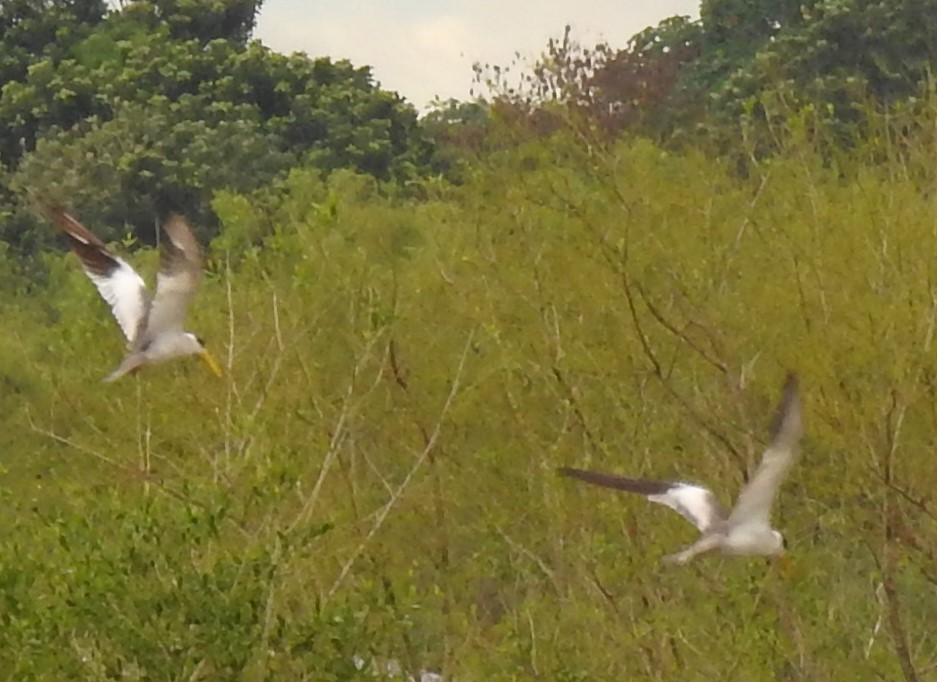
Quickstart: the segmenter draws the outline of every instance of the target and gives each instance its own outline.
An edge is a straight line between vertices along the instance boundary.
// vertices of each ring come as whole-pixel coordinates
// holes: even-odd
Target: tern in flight
[[[651,501],[670,507],[694,525],[702,536],[694,543],[680,552],[665,557],[664,562],[683,564],[700,554],[714,550],[730,555],[747,556],[771,556],[783,554],[785,542],[781,533],[771,527],[769,519],[771,506],[783,477],[795,459],[803,433],[802,409],[796,375],[788,374],[772,431],[772,439],[754,475],[741,492],[733,511],[727,515],[711,491],[699,485],[682,482],[666,482],[632,478],[570,468],[558,469],[561,474],[601,486],[641,494]]]
[[[121,363],[104,381],[113,381],[144,366],[183,356],[199,355],[217,376],[222,376],[221,368],[197,336],[182,329],[188,303],[198,288],[202,273],[202,259],[198,244],[184,218],[174,214],[162,225],[167,238],[163,240],[155,294],[150,298],[143,280],[127,262],[111,253],[103,242],[72,216],[58,208],[44,207],[44,211],[54,220],[67,236],[86,273],[110,307],[127,340],[129,353]]]

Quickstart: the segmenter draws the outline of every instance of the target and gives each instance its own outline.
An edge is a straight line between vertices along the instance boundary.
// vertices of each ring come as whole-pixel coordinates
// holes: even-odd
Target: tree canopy
[[[806,105],[840,127],[863,120],[862,111],[870,107],[895,107],[911,101],[925,91],[937,64],[937,4],[931,0],[780,0],[702,0],[699,19],[673,16],[631,38],[623,48],[604,43],[591,48],[576,43],[567,33],[562,40],[551,42],[544,56],[531,71],[525,87],[513,92],[502,90],[499,98],[542,111],[558,102],[587,117],[612,137],[625,130],[663,140],[680,139],[701,128],[706,136],[737,137],[738,125],[763,116],[763,103],[780,97],[793,114]]]
[[[369,67],[298,54],[285,56],[248,40],[260,3],[241,0],[134,0],[109,13],[101,2],[47,2],[41,6],[24,3],[3,4],[4,31],[0,50],[11,55],[1,67],[8,76],[0,94],[0,159],[6,172],[0,178],[0,197],[5,205],[0,220],[0,238],[31,249],[29,212],[20,201],[28,192],[69,204],[105,227],[105,238],[127,225],[141,228],[141,238],[151,238],[153,219],[169,211],[182,211],[213,230],[214,218],[209,203],[214,192],[224,188],[249,191],[294,166],[303,164],[326,172],[345,167],[386,180],[403,180],[430,168],[434,148],[418,128],[416,111],[396,94],[375,87]]]

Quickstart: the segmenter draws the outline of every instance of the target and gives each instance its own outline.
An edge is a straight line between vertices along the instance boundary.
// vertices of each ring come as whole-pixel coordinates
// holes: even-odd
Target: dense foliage
[[[0,568],[0,666],[18,679],[84,677],[349,679],[356,661],[440,669],[458,679],[669,679],[707,670],[721,679],[890,679],[934,664],[937,530],[929,498],[937,479],[929,454],[937,424],[935,403],[933,171],[926,139],[872,167],[858,158],[831,171],[796,133],[786,152],[743,181],[725,163],[628,141],[599,156],[562,137],[497,154],[459,190],[427,187],[425,200],[396,198],[365,175],[300,172],[256,195],[222,194],[214,203],[224,228],[211,245],[210,273],[190,322],[226,360],[227,376],[213,381],[194,363],[167,365],[110,386],[99,382],[121,353],[119,334],[72,257],[49,257],[50,280],[41,292],[4,299],[0,449],[6,454]],[[704,558],[700,570],[659,567],[659,557],[694,535],[683,520],[639,500],[558,479],[554,467],[572,465],[711,481],[725,502],[756,464],[778,388],[787,368],[801,372],[809,431],[803,457],[784,486],[774,518],[790,539],[791,573],[763,560]],[[151,271],[155,253],[134,259]]]
[[[248,190],[260,187],[297,165],[328,171],[345,167],[383,179],[404,181],[432,170],[432,147],[417,126],[416,111],[397,95],[374,87],[369,68],[298,54],[286,57],[248,40],[258,3],[238,0],[136,1],[106,15],[99,3],[55,3],[43,12],[30,5],[3,5],[3,12],[11,16],[9,29],[0,36],[0,52],[16,56],[0,94],[0,160],[8,173],[0,176],[0,236],[27,254],[37,251],[37,229],[22,198],[31,194],[66,203],[104,227],[104,237],[113,238],[121,233],[107,227],[130,225],[141,239],[151,240],[153,219],[171,210],[185,212],[212,233],[217,224],[209,206],[213,193],[222,189]],[[76,14],[68,29],[49,30],[49,22],[60,19],[65,7]],[[26,20],[37,12],[45,21],[34,26]]]
[[[258,3],[244,0],[129,0],[115,13],[91,1],[0,2],[0,157],[0,317],[0,668],[8,679],[382,679],[429,668],[456,680],[925,679],[937,669],[937,473],[930,454],[937,426],[935,221],[937,101],[921,83],[929,67],[928,2],[703,2],[700,21],[674,18],[635,37],[625,49],[583,49],[567,33],[516,88],[505,70],[477,74],[496,89],[488,101],[443,103],[421,121],[398,96],[374,88],[368,69],[326,59],[278,55],[249,40]],[[62,240],[23,200],[30,193],[62,200],[149,276],[156,267],[152,224],[169,207],[186,210],[206,247],[207,274],[188,321],[227,368],[218,381],[193,362],[177,361],[110,384],[100,383],[123,352],[120,334],[74,257],[44,246]],[[555,468],[567,465],[710,483],[725,504],[757,466],[780,382],[789,369],[801,375],[808,431],[802,455],[782,488],[772,519],[787,537],[792,568],[761,559],[705,557],[691,567],[661,567],[659,559],[696,535],[680,517],[640,500],[558,478]],[[845,51],[860,19],[891,33],[862,34],[864,62]]]
[[[633,36],[624,47],[606,42],[590,48],[577,43],[568,30],[561,39],[551,41],[542,59],[528,71],[508,76],[502,67],[483,69],[483,80],[498,89],[500,102],[521,110],[528,121],[541,117],[540,130],[553,131],[564,116],[574,112],[611,138],[628,131],[669,144],[718,144],[720,149],[732,151],[743,129],[749,137],[756,134],[768,154],[777,150],[768,119],[775,123],[808,107],[821,114],[825,124],[837,124],[843,142],[874,120],[867,117],[870,108],[897,106],[913,102],[928,87],[937,64],[937,4],[932,0],[867,0],[818,2],[814,0],[701,0],[699,20],[674,16]]]

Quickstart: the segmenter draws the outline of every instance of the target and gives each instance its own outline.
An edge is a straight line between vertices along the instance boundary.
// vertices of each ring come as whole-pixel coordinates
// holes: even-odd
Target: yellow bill
[[[203,349],[199,354],[201,358],[218,378],[223,376],[223,372],[220,366],[215,359],[206,349]]]

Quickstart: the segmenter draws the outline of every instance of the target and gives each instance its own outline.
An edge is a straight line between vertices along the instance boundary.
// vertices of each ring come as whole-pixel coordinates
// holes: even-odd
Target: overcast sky
[[[628,38],[644,28],[674,14],[698,16],[699,0],[264,0],[254,36],[279,52],[305,51],[308,55],[350,59],[355,65],[370,65],[381,86],[397,91],[421,109],[435,97],[466,99],[472,83],[472,63],[477,62],[507,65],[516,51],[529,58],[542,52],[549,38],[561,36],[564,25],[571,24],[574,37],[584,44],[593,44],[604,38],[614,46],[624,46]]]

